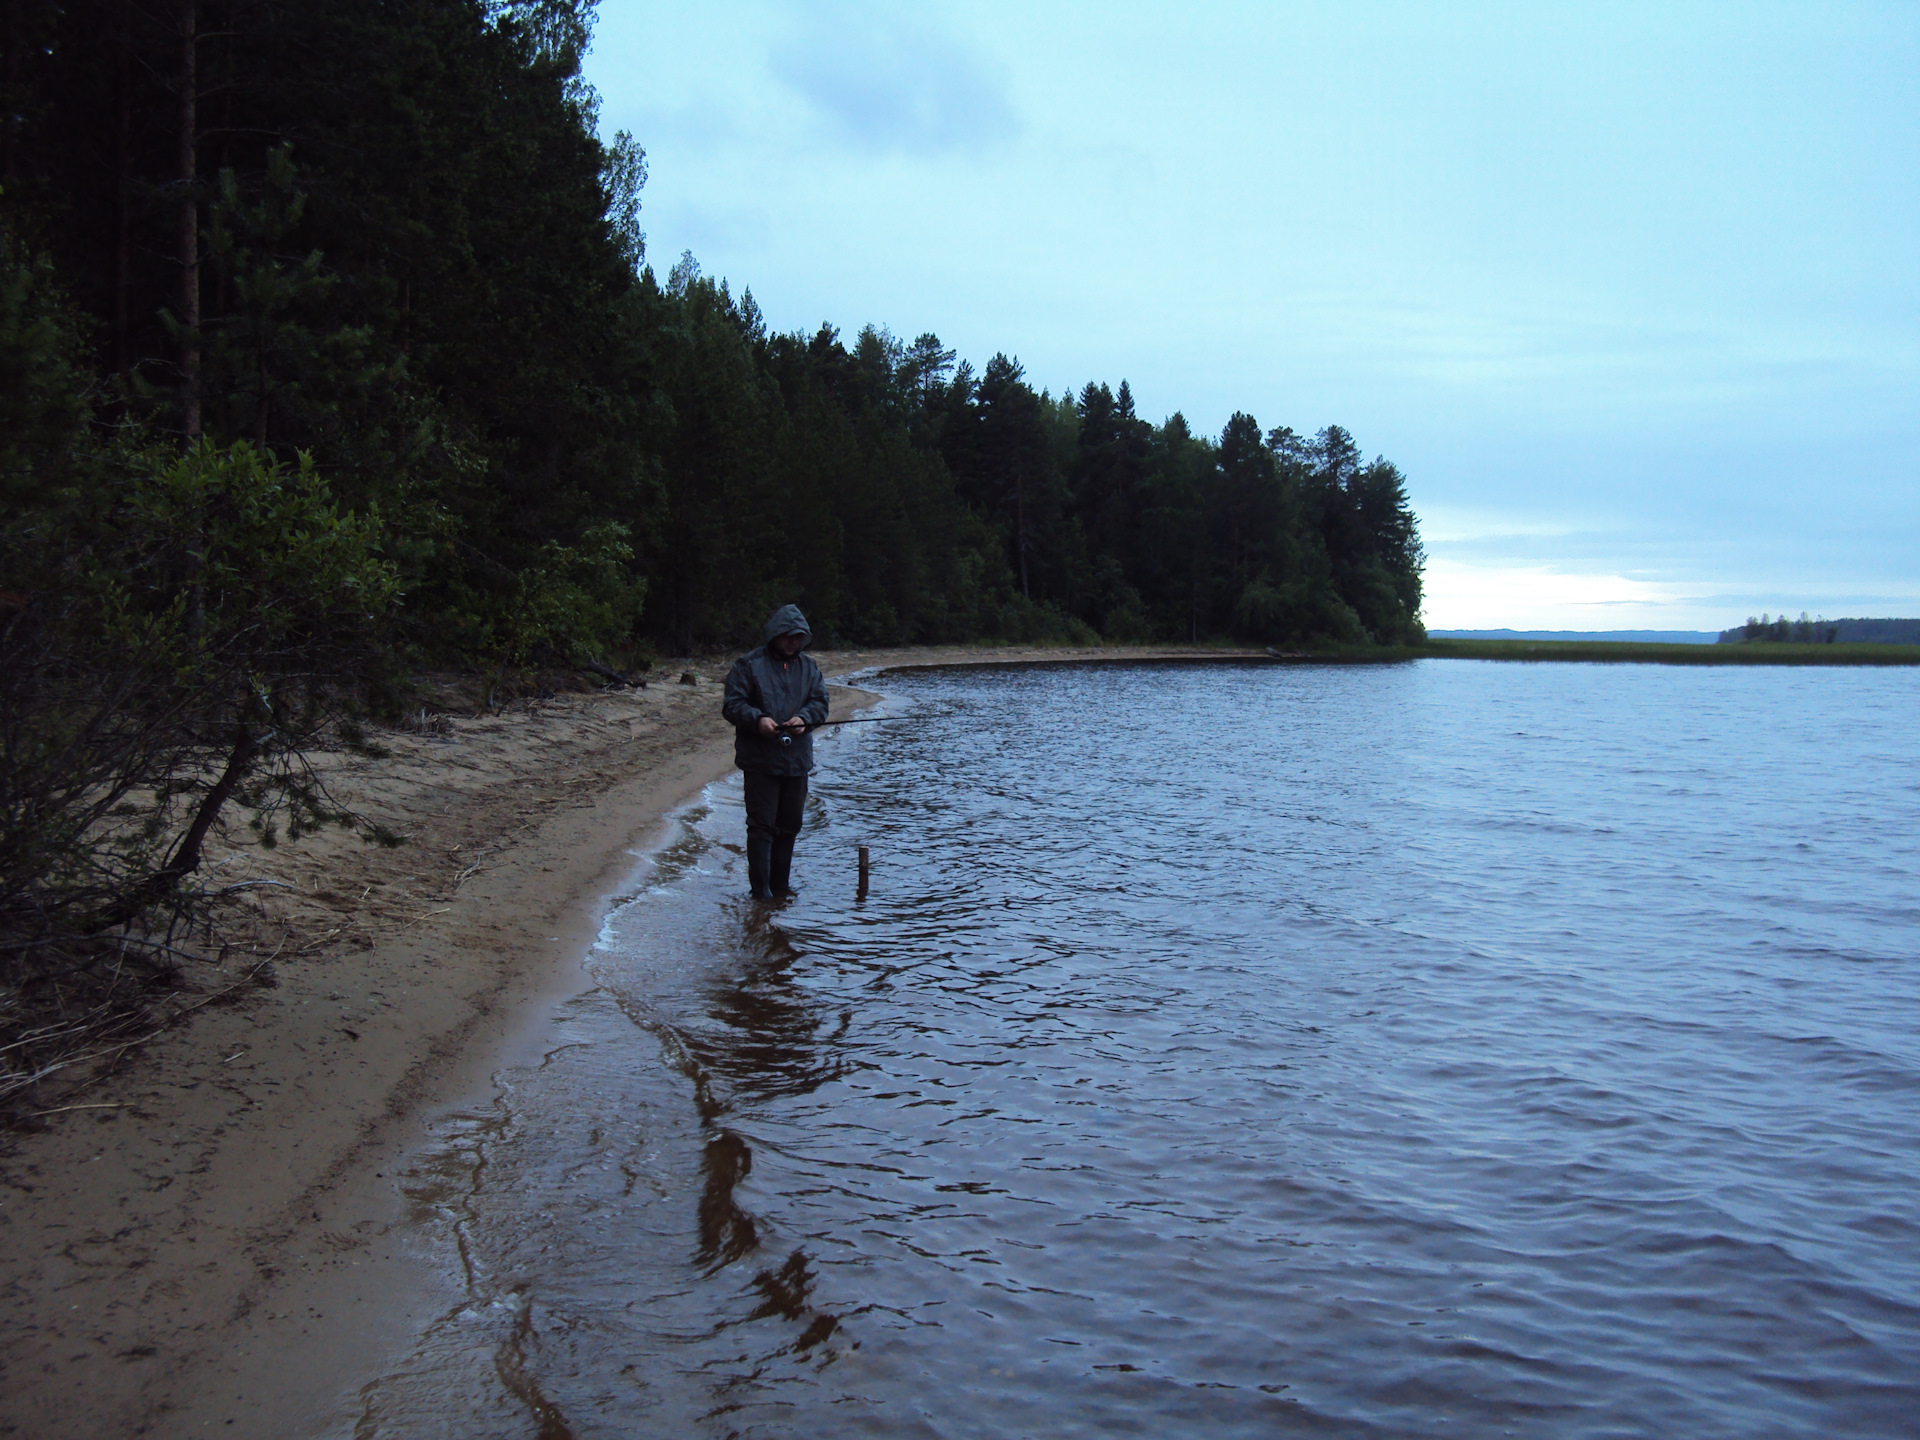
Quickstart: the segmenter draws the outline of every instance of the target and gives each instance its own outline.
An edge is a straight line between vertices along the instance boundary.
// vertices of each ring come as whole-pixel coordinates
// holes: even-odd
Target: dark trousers
[[[793,846],[802,825],[809,780],[805,775],[783,776],[747,771],[743,774],[748,836],[749,876],[755,895],[765,888],[775,895],[788,893]]]

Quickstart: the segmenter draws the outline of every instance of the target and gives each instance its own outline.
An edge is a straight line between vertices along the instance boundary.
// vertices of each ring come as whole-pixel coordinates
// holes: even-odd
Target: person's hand
[[[806,727],[806,722],[803,717],[795,716],[788,719],[784,724],[785,728],[791,729],[801,733]]]
[[[779,727],[772,717],[767,715],[762,715],[757,722],[759,733],[765,737],[771,737],[775,735]]]

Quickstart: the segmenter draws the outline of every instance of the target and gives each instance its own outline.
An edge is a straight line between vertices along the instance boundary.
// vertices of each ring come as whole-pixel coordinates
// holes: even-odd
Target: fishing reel
[[[904,716],[872,716],[833,720],[826,720],[805,725],[803,729],[796,731],[781,726],[777,733],[777,742],[782,749],[791,749],[796,738],[822,728],[838,726],[888,722],[911,718]]]

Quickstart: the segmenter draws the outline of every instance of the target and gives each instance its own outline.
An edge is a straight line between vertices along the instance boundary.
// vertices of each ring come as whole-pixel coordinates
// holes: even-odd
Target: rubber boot
[[[775,898],[789,897],[795,893],[790,884],[790,872],[796,837],[788,836],[776,836],[771,843],[769,879],[769,889]]]
[[[747,844],[747,851],[751,898],[763,900],[774,898],[769,883],[772,842],[766,839],[750,838]]]

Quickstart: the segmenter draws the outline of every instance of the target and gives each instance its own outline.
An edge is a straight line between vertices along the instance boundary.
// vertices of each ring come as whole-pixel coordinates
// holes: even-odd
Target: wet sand
[[[498,1066],[537,1047],[553,1004],[587,987],[580,963],[614,897],[674,810],[731,767],[731,738],[716,712],[728,656],[695,663],[696,685],[675,684],[676,661],[649,688],[518,704],[493,717],[448,719],[435,734],[381,736],[387,759],[331,757],[321,770],[338,798],[409,837],[400,850],[379,850],[335,831],[269,850],[233,842],[215,854],[222,881],[273,881],[245,893],[249,913],[213,939],[219,970],[190,977],[209,994],[259,971],[270,985],[246,984],[130,1057],[117,1074],[71,1098],[42,1133],[13,1136],[0,1163],[0,1436],[244,1435],[293,1437],[351,1432],[356,1391],[380,1362],[456,1298],[454,1283],[397,1244],[405,1217],[395,1159],[419,1139],[421,1115],[484,1087]],[[957,648],[820,653],[830,678],[900,666],[1226,658],[1235,652],[1148,648]],[[836,718],[872,700],[868,692],[835,690]]]

